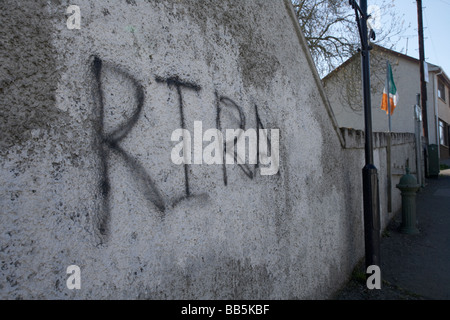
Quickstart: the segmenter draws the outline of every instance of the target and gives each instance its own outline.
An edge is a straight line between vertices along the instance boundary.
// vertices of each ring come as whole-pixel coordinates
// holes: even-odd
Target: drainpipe
[[[434,101],[435,114],[436,130],[436,144],[438,147],[438,157],[440,160],[440,139],[439,122],[438,103],[437,91],[438,85],[438,76],[442,74],[443,72],[442,68],[439,67],[440,72],[435,75],[434,80]]]

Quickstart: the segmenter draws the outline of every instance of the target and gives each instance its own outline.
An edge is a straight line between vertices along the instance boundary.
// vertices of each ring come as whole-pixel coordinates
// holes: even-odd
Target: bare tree
[[[312,55],[320,75],[323,76],[332,71],[344,61],[356,53],[360,45],[360,41],[355,18],[355,14],[347,0],[292,0],[300,25],[303,31]],[[394,38],[402,33],[405,29],[402,20],[402,15],[395,10],[394,0],[379,0],[379,10],[376,15],[383,18],[383,25],[375,30],[377,34],[377,38],[374,42],[382,46],[392,49],[395,45]]]

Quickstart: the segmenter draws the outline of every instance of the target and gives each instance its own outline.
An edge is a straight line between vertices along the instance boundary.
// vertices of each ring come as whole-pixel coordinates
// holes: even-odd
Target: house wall
[[[450,138],[448,130],[448,126],[450,123],[450,108],[449,97],[450,91],[445,81],[442,81],[439,76],[435,73],[435,87],[441,80],[444,84],[445,96],[445,100],[438,97],[437,90],[436,86],[436,101],[438,108],[439,115],[439,119],[437,122],[437,127],[439,131],[439,121],[440,120],[447,124],[445,133],[443,133],[447,135],[447,141],[449,142]],[[449,149],[448,142],[447,145],[441,144],[440,139],[440,130],[437,134],[438,139],[436,143],[440,146],[440,159],[442,160],[450,158],[450,154]]]
[[[449,147],[444,145],[440,145],[440,160],[445,160],[450,158]]]
[[[428,101],[432,101],[432,105],[428,109],[429,129],[429,133],[430,137],[429,142],[431,144],[439,144],[439,128],[438,117],[436,117],[436,112],[439,116],[438,102],[437,91],[436,75],[433,71],[430,75],[430,80],[427,84],[428,96]],[[430,124],[432,120],[432,125]]]
[[[444,101],[439,98],[438,97],[439,111],[439,120],[444,122],[444,135],[446,135],[446,143],[442,144],[440,140],[440,130],[439,133],[439,140],[438,144],[440,147],[440,159],[442,160],[449,159],[450,157],[449,147],[450,143],[450,134],[449,130],[450,122],[448,121],[450,118],[450,109],[448,103],[448,99],[446,95],[446,101]],[[446,94],[448,94],[448,91],[446,86]],[[439,125],[439,121],[438,124],[438,128],[440,128]]]
[[[312,61],[288,0],[267,1],[223,0],[212,5],[206,0],[119,1],[78,1],[82,17],[80,30],[70,30],[66,26],[68,1],[33,2],[5,0],[0,3],[0,13],[3,26],[0,31],[6,49],[0,52],[2,93],[0,103],[2,134],[0,140],[0,298],[5,299],[303,299],[326,298],[345,283],[358,260],[364,255],[361,171],[363,164],[362,141],[346,138],[351,147],[346,147],[342,133],[338,132]],[[192,133],[195,121],[202,121],[204,128],[255,128],[259,126],[280,131],[280,165],[278,175],[263,175],[255,165],[176,165],[171,160],[171,151],[178,142],[170,141],[174,130],[184,127]],[[81,290],[71,290],[66,286],[68,265],[78,265],[81,270]],[[377,166],[384,168],[385,152],[380,141],[376,152]],[[410,148],[397,153],[399,166],[412,156]],[[382,168],[380,172],[380,186],[385,187]]]
[[[440,119],[441,119],[447,123],[450,123],[450,106],[449,102],[450,96],[449,97],[450,92],[448,87],[447,85],[443,85],[445,86],[445,101],[440,98],[436,99],[438,100],[438,105],[439,115]]]
[[[435,120],[436,118],[436,105],[435,98],[437,94],[437,89],[433,80],[433,73],[429,71],[429,82],[427,82],[427,98],[428,124],[428,128],[429,144],[436,144],[439,139],[438,131],[436,126],[438,125]],[[437,110],[437,111],[439,115],[439,111]]]
[[[415,133],[414,107],[417,93],[420,93],[420,73],[419,64],[401,57],[375,49],[371,53],[371,95],[373,132],[389,132],[389,121],[386,112],[380,109],[383,92],[386,81],[386,61],[389,60],[393,69],[393,75],[399,97],[398,104],[391,118],[392,132],[401,133]],[[341,67],[335,72],[324,78],[324,87],[339,126],[359,130],[364,130],[364,115],[362,101],[362,84],[360,75],[360,60],[358,56],[349,63]],[[436,141],[436,135],[433,84],[431,80],[427,86],[428,100],[427,111],[429,121],[429,141]],[[430,72],[430,79],[434,78]]]
[[[374,164],[378,171],[380,203],[380,210],[381,224],[384,228],[393,217],[401,211],[401,195],[400,191],[396,186],[399,182],[401,178],[406,172],[406,168],[409,167],[411,173],[417,177],[417,172],[415,148],[415,135],[408,133],[391,133],[391,187],[392,207],[390,212],[388,209],[388,173],[387,168],[388,158],[388,133],[384,133],[376,132],[373,137],[374,157]],[[341,129],[346,145],[345,152],[351,154],[351,157],[361,157],[359,167],[364,168],[364,161],[365,135],[363,131],[356,130],[345,128]],[[355,184],[362,183],[360,177],[352,177]]]

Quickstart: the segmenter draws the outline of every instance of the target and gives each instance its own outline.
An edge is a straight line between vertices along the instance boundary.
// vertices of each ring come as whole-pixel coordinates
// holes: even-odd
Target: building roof
[[[377,50],[412,62],[419,64],[420,60],[410,56],[401,53],[381,46],[375,44],[371,44],[374,50]],[[428,63],[428,71],[439,74],[444,81],[450,86],[450,79],[441,67],[430,63]],[[326,81],[332,76],[336,73],[359,57],[358,52],[351,57],[323,78],[322,81]]]

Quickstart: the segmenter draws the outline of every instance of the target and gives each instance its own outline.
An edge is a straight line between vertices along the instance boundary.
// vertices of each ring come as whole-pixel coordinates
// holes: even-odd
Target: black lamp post
[[[372,49],[369,43],[369,36],[375,40],[375,36],[374,31],[368,32],[367,21],[369,17],[367,13],[367,0],[360,0],[359,6],[355,0],[350,0],[349,3],[355,11],[358,28],[361,40],[361,47],[360,51],[362,60],[362,77],[364,100],[365,130],[365,165],[362,171],[363,175],[364,224],[365,240],[365,253],[366,271],[369,266],[374,265],[380,267],[380,220],[379,197],[378,176],[377,169],[373,163],[373,141],[370,82],[370,50]]]

